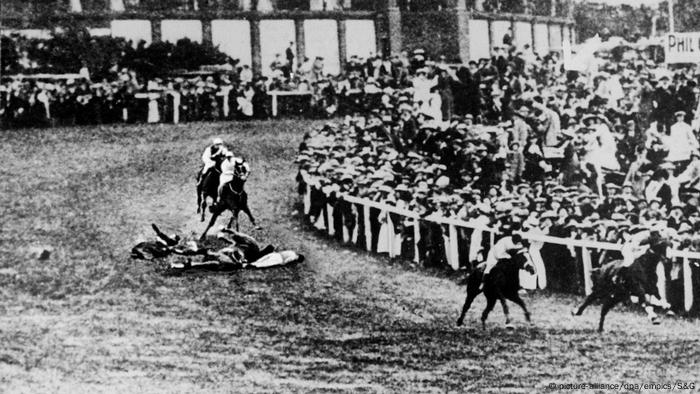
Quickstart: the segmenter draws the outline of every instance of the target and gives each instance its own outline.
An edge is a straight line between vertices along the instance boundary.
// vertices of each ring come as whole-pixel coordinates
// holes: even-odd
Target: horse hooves
[[[458,319],[456,323],[456,327],[457,326],[459,327],[463,325],[463,321],[462,319]]]
[[[674,311],[670,310],[666,312],[666,315],[669,316],[676,316],[676,313]]]
[[[570,312],[572,317],[573,316],[575,317],[580,315],[577,314],[577,310],[576,309],[572,309]]]
[[[510,323],[506,323],[505,328],[510,331],[514,330],[515,327]]]
[[[657,317],[655,317],[651,319],[651,323],[654,325],[658,325],[662,323],[661,322],[659,318]]]

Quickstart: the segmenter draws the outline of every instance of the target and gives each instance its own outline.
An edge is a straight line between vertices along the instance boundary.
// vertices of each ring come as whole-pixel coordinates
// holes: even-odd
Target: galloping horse
[[[575,316],[580,316],[588,305],[599,299],[603,301],[598,329],[601,333],[604,328],[605,315],[618,303],[628,299],[633,295],[637,298],[653,324],[660,324],[658,317],[654,312],[652,304],[647,301],[647,295],[660,298],[657,286],[657,277],[656,270],[659,263],[667,261],[666,252],[668,244],[665,240],[651,246],[648,251],[628,267],[624,266],[622,260],[613,261],[593,270],[593,276],[594,286],[592,292],[576,310],[571,313]]]
[[[457,322],[458,327],[462,325],[466,314],[475,298],[482,292],[480,286],[483,280],[483,291],[487,299],[487,305],[481,316],[482,327],[485,328],[485,322],[497,300],[501,303],[506,319],[506,328],[512,328],[506,300],[512,300],[524,310],[526,320],[530,323],[530,314],[518,293],[520,289],[519,274],[520,270],[524,269],[534,274],[535,268],[526,249],[512,251],[510,260],[498,262],[488,274],[484,277],[485,264],[480,264],[469,275],[467,281],[467,294],[465,302]]]
[[[241,161],[235,165],[233,180],[227,184],[222,188],[221,195],[219,199],[219,203],[211,206],[210,209],[212,216],[208,225],[201,237],[203,239],[221,214],[226,211],[231,211],[233,215],[227,227],[230,229],[235,220],[236,230],[239,231],[238,215],[241,211],[245,212],[254,226],[258,227],[252,214],[248,206],[247,194],[244,189],[245,183],[249,174],[246,170],[245,161]]]
[[[201,221],[204,222],[207,205],[207,197],[211,197],[215,201],[217,197],[219,179],[221,172],[221,164],[223,157],[216,160],[216,165],[210,169],[204,174],[199,173],[197,180],[197,213],[201,213]]]

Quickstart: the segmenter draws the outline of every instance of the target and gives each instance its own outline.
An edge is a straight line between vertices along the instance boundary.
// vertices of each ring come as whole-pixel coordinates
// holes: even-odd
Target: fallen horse
[[[167,258],[174,256],[180,258],[170,259],[170,269],[187,270],[193,269],[212,270],[263,269],[294,264],[303,262],[304,256],[290,250],[278,251],[271,245],[261,248],[256,240],[250,236],[243,233],[227,229],[222,230],[215,238],[199,239],[195,240],[175,235],[166,235],[153,223],[152,228],[157,236],[156,240],[138,243],[131,249],[131,257],[135,259],[153,260]]]

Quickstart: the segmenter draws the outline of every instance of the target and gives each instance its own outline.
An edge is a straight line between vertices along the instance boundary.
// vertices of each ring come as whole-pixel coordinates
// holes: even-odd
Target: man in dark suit
[[[290,72],[294,70],[294,57],[295,59],[294,50],[294,42],[290,42],[288,47],[285,52],[288,68]]]
[[[659,132],[668,133],[674,113],[675,93],[674,89],[670,85],[670,80],[668,76],[662,76],[659,80],[659,84],[653,95],[653,105],[654,109],[652,117],[652,121],[657,121]]]

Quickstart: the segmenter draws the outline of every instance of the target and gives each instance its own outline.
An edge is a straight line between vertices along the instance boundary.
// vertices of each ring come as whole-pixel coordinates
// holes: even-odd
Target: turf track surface
[[[500,306],[496,309],[485,332],[477,324],[484,300],[476,302],[462,329],[454,326],[465,290],[456,284],[459,278],[345,248],[320,236],[301,220],[295,188],[295,153],[302,136],[313,125],[306,121],[290,121],[106,127],[8,131],[0,132],[0,210],[0,392],[121,393],[256,392],[458,392],[495,391],[542,392],[550,382],[643,383],[700,382],[700,322],[666,317],[661,326],[652,326],[637,311],[613,310],[606,324],[607,334],[595,334],[598,306],[591,307],[581,319],[568,316],[579,297],[541,293],[525,297],[533,313],[534,327],[527,326],[514,305],[515,331],[505,331]],[[242,215],[242,230],[285,249],[294,249],[308,256],[304,265],[266,271],[166,275],[161,265],[128,259],[130,246],[151,237],[149,223],[154,222],[171,232],[201,232],[204,227],[195,214],[194,176],[202,150],[213,136],[221,136],[251,162],[253,172],[247,187],[252,210],[264,228],[256,232]],[[34,257],[38,245],[54,248],[49,259],[42,262]]]

